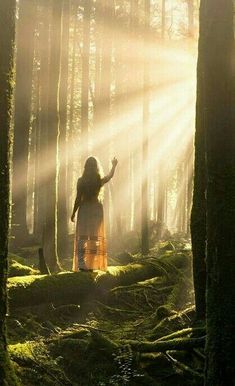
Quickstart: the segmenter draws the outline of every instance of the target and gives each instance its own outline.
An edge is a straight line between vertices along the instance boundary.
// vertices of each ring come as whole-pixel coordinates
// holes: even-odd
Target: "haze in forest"
[[[234,386],[235,267],[234,262],[235,238],[235,116],[234,112],[235,78],[234,0],[86,0],[0,0],[0,308],[0,381],[9,386],[28,385],[131,385]]]
[[[66,216],[67,228],[70,234],[75,230],[69,220],[76,191],[77,178],[82,174],[85,159],[89,155],[95,155],[101,163],[103,172],[107,173],[110,167],[110,161],[114,155],[120,160],[117,173],[110,187],[105,189],[105,200],[106,226],[109,239],[118,231],[121,235],[129,232],[140,233],[142,185],[148,183],[148,220],[173,233],[189,234],[189,220],[192,197],[193,137],[195,122],[197,23],[197,8],[192,9],[183,1],[151,3],[149,10],[136,2],[121,2],[92,3],[88,1],[84,9],[76,1],[63,6],[61,26],[61,10],[56,13],[46,2],[39,4],[32,2],[27,10],[18,9],[19,21],[17,31],[16,56],[19,70],[16,74],[15,120],[21,126],[28,117],[19,118],[26,108],[30,114],[30,127],[23,140],[21,131],[15,133],[15,144],[13,148],[13,167],[17,164],[13,187],[13,214],[15,201],[27,196],[27,230],[31,235],[37,233],[40,241],[42,233],[41,216],[44,209],[40,201],[47,193],[43,190],[48,181],[55,178],[55,151],[57,160],[56,175],[56,193],[59,206],[64,206],[62,217]],[[53,140],[45,138],[51,130],[50,121],[56,113],[52,94],[58,88],[58,130]],[[57,86],[51,91],[51,80],[59,57],[60,63]],[[13,231],[23,219],[12,216]],[[48,44],[54,33],[58,38],[51,49]],[[148,149],[143,159],[142,145],[147,139]],[[62,219],[58,211],[58,228]],[[23,26],[24,18],[31,22]],[[24,108],[27,99],[30,105]]]

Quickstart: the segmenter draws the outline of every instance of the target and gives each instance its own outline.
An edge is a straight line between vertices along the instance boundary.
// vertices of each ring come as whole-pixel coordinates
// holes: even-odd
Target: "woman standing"
[[[78,179],[77,186],[77,194],[71,218],[71,222],[75,220],[75,215],[78,209],[75,239],[73,266],[73,271],[82,270],[107,270],[107,257],[105,235],[104,225],[103,206],[99,199],[100,188],[113,177],[118,162],[115,157],[112,161],[112,168],[109,174],[102,179],[100,175],[97,160],[93,157],[89,157],[85,163],[83,175]]]

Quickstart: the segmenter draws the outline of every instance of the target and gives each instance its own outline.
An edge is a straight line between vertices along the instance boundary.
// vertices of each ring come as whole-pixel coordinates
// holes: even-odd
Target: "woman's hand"
[[[118,163],[118,160],[114,157],[111,162],[112,162],[113,167],[116,167]]]
[[[75,222],[75,214],[73,213],[71,217],[71,221],[74,222]]]

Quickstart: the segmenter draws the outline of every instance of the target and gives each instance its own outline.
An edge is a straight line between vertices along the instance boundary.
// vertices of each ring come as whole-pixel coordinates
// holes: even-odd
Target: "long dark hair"
[[[98,196],[101,186],[101,177],[100,175],[98,162],[96,158],[91,156],[86,161],[84,166],[84,170],[81,179],[81,188],[83,195],[87,198],[91,198],[95,196]]]

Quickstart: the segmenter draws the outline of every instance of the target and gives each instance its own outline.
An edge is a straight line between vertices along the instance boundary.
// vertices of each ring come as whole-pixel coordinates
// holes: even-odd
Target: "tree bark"
[[[141,202],[142,206],[141,209],[141,246],[142,254],[147,254],[149,251],[149,247],[148,212],[148,177],[147,173],[148,167],[148,136],[149,114],[149,62],[148,64],[149,58],[147,57],[148,49],[149,38],[150,20],[150,0],[145,0],[145,14],[144,37],[144,61],[143,84],[143,114],[142,153],[142,187]]]
[[[12,111],[13,81],[14,52],[15,30],[15,16],[16,4],[15,0],[10,0],[6,1],[0,0],[0,24],[1,28],[0,37],[0,50],[1,54],[0,59],[0,217],[1,221],[0,226],[0,359],[0,379],[3,385],[15,386],[17,383],[10,365],[10,362],[7,351],[6,330],[7,296],[6,287],[8,263],[7,264],[8,250],[9,214],[10,186],[10,178],[9,174],[10,166],[10,130]]]
[[[61,68],[60,85],[59,96],[60,104],[59,108],[60,124],[59,151],[59,163],[60,161],[58,180],[58,247],[59,255],[66,258],[67,252],[68,227],[67,194],[66,190],[67,184],[67,168],[66,164],[67,156],[67,140],[66,136],[67,130],[67,115],[68,93],[68,72],[69,50],[69,38],[70,16],[70,3],[68,0],[63,3],[62,31],[61,46]]]
[[[33,66],[34,48],[35,11],[35,0],[19,0],[19,17],[17,29],[17,43],[16,66],[16,79],[15,102],[14,142],[13,149],[13,169],[12,190],[13,212],[13,234],[15,237],[14,245],[19,246],[23,245],[27,242],[28,236],[28,232],[26,216],[27,210],[27,181],[28,159],[29,134],[31,115],[32,77]]]
[[[48,97],[48,129],[47,138],[48,142],[47,147],[48,161],[48,165],[50,165],[50,177],[47,182],[46,213],[46,222],[44,230],[43,248],[45,252],[45,258],[51,272],[59,271],[59,263],[57,251],[57,208],[58,186],[58,180],[57,176],[58,170],[58,150],[59,128],[59,108],[58,104],[59,90],[60,66],[61,48],[61,21],[63,0],[58,0],[53,3],[52,15],[51,34],[50,38],[51,44],[50,51],[49,74]]]
[[[37,206],[37,219],[35,231],[38,236],[39,242],[41,245],[43,241],[43,234],[46,218],[46,187],[48,179],[47,172],[48,164],[46,159],[47,149],[48,116],[48,95],[49,73],[49,55],[50,51],[49,40],[49,34],[51,18],[51,5],[49,8],[47,0],[42,0],[40,20],[41,19],[39,34],[39,58],[40,62],[39,85],[40,108],[39,123],[39,127],[40,135],[38,147],[38,164],[39,164],[37,172],[38,189]]]
[[[209,0],[201,2],[201,42],[199,50],[199,59],[203,64],[201,74],[204,78],[204,100],[203,107],[205,116],[206,148],[206,187],[207,209],[206,213],[207,223],[207,243],[206,254],[207,276],[206,300],[207,330],[205,386],[231,386],[235,384],[235,365],[234,356],[235,336],[234,332],[235,320],[235,288],[234,284],[235,272],[234,256],[235,244],[235,132],[235,115],[234,111],[235,95],[234,61],[235,57],[234,30],[234,2],[230,0]]]
[[[92,8],[91,0],[86,0],[84,3],[83,28],[83,41],[82,64],[82,80],[81,103],[81,130],[82,138],[81,136],[82,144],[82,158],[83,164],[88,155],[88,142],[89,120],[89,73],[90,51],[90,34],[91,12],[91,6]]]
[[[204,74],[203,60],[204,53],[203,49],[204,45],[201,32],[199,40],[199,53],[197,71],[197,93],[196,116],[195,149],[194,172],[194,181],[193,200],[191,216],[191,232],[193,261],[193,273],[195,296],[196,315],[198,319],[205,319],[205,313],[206,269],[205,259],[206,237],[206,195],[205,191],[206,187],[205,162],[205,132],[204,83],[205,79]],[[203,24],[201,23],[200,29],[203,30]],[[201,8],[203,7],[203,2]]]
[[[194,37],[194,0],[187,0],[188,10],[188,36],[192,38]]]

